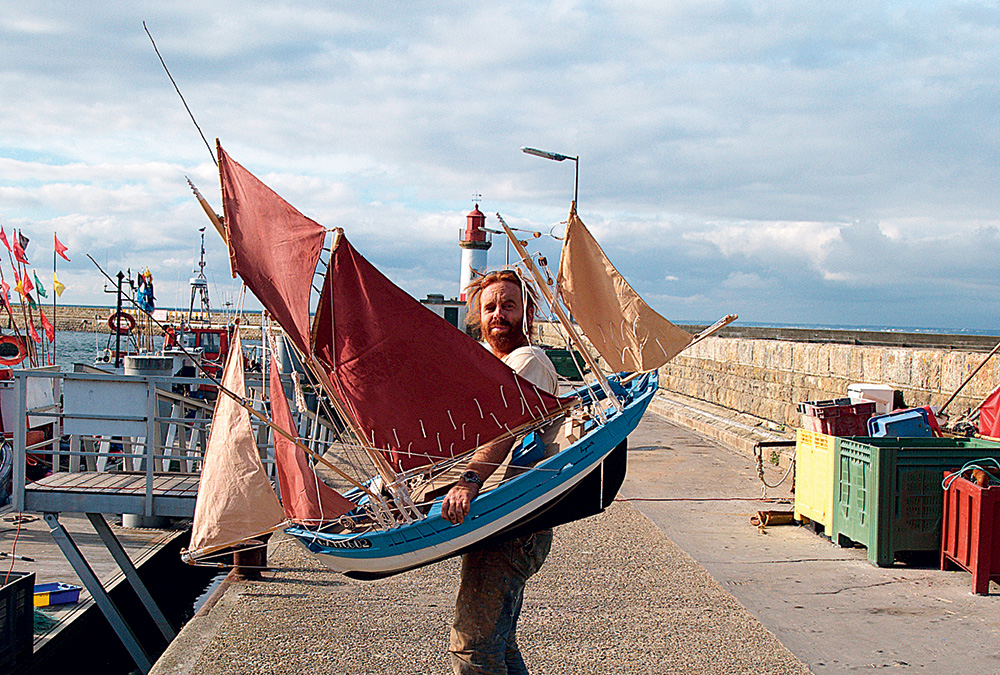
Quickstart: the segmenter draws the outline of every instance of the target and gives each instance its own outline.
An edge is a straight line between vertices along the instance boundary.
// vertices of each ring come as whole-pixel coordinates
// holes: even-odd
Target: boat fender
[[[110,329],[118,333],[127,333],[132,331],[136,326],[136,321],[134,317],[126,311],[112,313],[109,317],[107,323]],[[124,323],[126,328],[121,328]]]
[[[27,356],[27,350],[23,339],[13,336],[0,336],[0,364],[8,366],[21,363]]]

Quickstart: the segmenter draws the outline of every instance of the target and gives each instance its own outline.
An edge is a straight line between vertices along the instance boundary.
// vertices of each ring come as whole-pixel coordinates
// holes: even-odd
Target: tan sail
[[[693,336],[664,318],[647,305],[615,268],[577,215],[574,206],[571,210],[561,256],[557,284],[559,294],[581,329],[613,371],[648,372],[661,367],[691,343]]]
[[[190,555],[194,557],[275,530],[285,522],[285,514],[266,475],[253,434],[248,412],[229,396],[220,393],[216,405],[201,475],[191,536]],[[234,333],[222,380],[224,387],[240,396],[245,396],[244,363],[238,329]]]

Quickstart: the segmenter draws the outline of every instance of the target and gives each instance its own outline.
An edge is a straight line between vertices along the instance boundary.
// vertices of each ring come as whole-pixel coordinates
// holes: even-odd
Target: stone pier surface
[[[551,556],[528,585],[517,637],[531,673],[769,674],[934,673],[989,675],[1000,672],[998,597],[995,583],[990,596],[971,595],[971,575],[961,571],[939,571],[934,560],[878,568],[867,562],[864,548],[841,548],[808,527],[792,525],[757,528],[749,520],[758,510],[792,511],[790,478],[781,483],[782,467],[762,466],[769,488],[763,490],[754,458],[741,449],[763,433],[742,419],[727,419],[724,409],[686,408],[683,401],[660,398],[629,439],[629,472],[617,502],[604,514],[557,528]],[[156,675],[222,675],[306,673],[450,673],[446,651],[457,583],[458,561],[454,559],[375,582],[357,582],[328,571],[294,542],[273,536],[268,561],[276,568],[258,582],[229,581],[185,628],[154,667]]]
[[[517,640],[532,673],[808,673],[807,669],[740,604],[635,508],[622,502],[596,518],[559,527],[550,557],[527,587]],[[357,582],[328,571],[304,550],[287,540],[272,543],[268,561],[279,568],[257,583],[233,583],[210,611],[195,619],[160,660],[153,672],[215,675],[246,673],[450,673],[446,651],[457,586],[458,560],[454,559],[377,582]]]

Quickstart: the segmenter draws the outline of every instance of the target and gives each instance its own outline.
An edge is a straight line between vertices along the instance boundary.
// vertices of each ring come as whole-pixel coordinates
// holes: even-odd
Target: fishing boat
[[[283,528],[331,569],[356,578],[378,578],[433,563],[503,537],[550,527],[598,513],[610,504],[624,479],[627,437],[638,424],[657,388],[656,370],[682,350],[736,318],[732,315],[694,336],[654,312],[620,276],[571,206],[555,288],[498,213],[497,217],[531,277],[587,364],[591,381],[564,396],[550,395],[520,377],[483,346],[396,287],[353,247],[342,230],[334,229],[319,299],[310,319],[310,290],[327,234],[326,228],[303,215],[226,154],[220,143],[217,148],[224,205],[224,233],[231,253],[230,266],[278,322],[316,384],[344,424],[346,435],[322,455],[297,438],[288,399],[272,358],[270,371],[271,420],[281,502],[270,486],[250,430],[249,415],[261,415],[245,401],[238,338],[226,365],[202,473],[188,562],[204,561],[240,542]],[[472,504],[468,517],[459,525],[441,518],[441,500],[476,449],[498,442],[513,443],[512,451]],[[338,464],[354,455],[368,461],[359,477]],[[605,376],[577,328],[615,373]],[[317,476],[317,468],[337,482],[336,490]]]

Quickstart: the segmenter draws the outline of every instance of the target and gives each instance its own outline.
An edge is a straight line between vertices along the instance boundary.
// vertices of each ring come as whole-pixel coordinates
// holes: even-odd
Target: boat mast
[[[554,297],[541,273],[520,241],[515,236],[500,214],[495,213],[508,238],[520,256],[522,261],[531,273],[537,285],[569,335],[571,340],[584,358],[608,399],[614,406],[618,412],[622,412],[624,408],[608,384],[607,379],[590,353],[566,312]],[[576,210],[574,201],[573,210]]]
[[[201,245],[200,258],[196,272],[197,276],[190,278],[191,295],[188,318],[188,324],[192,321],[196,295],[200,295],[201,312],[204,316],[206,321],[211,322],[211,314],[209,296],[208,280],[204,273],[206,265],[205,258],[205,227],[200,228],[201,238]]]

